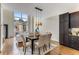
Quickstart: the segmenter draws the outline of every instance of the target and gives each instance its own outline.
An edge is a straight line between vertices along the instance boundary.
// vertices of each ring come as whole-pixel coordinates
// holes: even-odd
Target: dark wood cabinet
[[[64,29],[63,31],[64,27],[63,23],[64,25],[63,21],[64,23],[63,16],[61,14],[59,17],[59,33],[60,31],[59,36],[59,40],[60,44],[64,45],[62,44],[64,44],[63,38],[64,40]]]
[[[77,37],[77,43],[76,41],[77,45],[77,50],[79,50],[79,37]]]
[[[79,12],[73,12],[75,13],[70,13],[70,20],[71,26],[70,24],[71,28],[79,28]]]
[[[79,50],[79,36],[77,36],[69,35],[69,29],[72,28],[79,28],[79,12],[76,12],[72,13],[66,13],[59,15],[59,40],[60,44],[66,46]]]
[[[64,45],[68,45],[68,31],[69,25],[68,27],[69,23],[69,13],[64,13],[66,14],[62,14],[58,17],[60,18],[59,21],[60,19],[59,24],[59,31],[60,33],[59,34],[60,44]]]
[[[79,50],[79,37],[77,36],[69,36],[69,47]]]

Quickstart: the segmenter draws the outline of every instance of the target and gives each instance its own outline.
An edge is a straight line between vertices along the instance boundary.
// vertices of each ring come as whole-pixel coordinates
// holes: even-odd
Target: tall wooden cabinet
[[[64,13],[66,14],[61,14],[59,17],[59,31],[60,33],[59,34],[60,44],[68,46],[68,35],[69,23],[69,13]]]
[[[75,36],[71,34],[68,34],[71,32],[69,30],[73,28],[79,28],[79,12],[75,12],[71,13],[66,13],[59,15],[59,41],[61,45],[64,45],[75,49],[79,50],[79,36],[75,35]]]

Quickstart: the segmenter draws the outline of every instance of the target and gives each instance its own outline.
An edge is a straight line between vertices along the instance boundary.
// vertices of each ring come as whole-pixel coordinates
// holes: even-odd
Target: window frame
[[[20,17],[15,16],[15,14],[16,12],[14,12],[14,19],[15,21],[21,21],[20,19],[22,19],[22,21],[24,21],[25,22],[28,21],[28,15],[26,14],[27,15],[27,18],[26,17],[25,18],[23,17],[23,14],[25,14],[25,13],[20,12],[21,14]],[[18,18],[19,20],[16,20],[15,18]],[[23,20],[23,19],[26,19],[26,20]],[[19,13],[19,12],[18,12]]]

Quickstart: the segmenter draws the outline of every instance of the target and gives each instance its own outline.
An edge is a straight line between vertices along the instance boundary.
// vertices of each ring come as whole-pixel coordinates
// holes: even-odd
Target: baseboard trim
[[[49,52],[55,48],[56,47],[52,48],[43,53],[43,55],[45,55]]]
[[[51,43],[58,45],[59,45],[59,42],[57,41],[51,40]]]
[[[52,44],[57,45],[56,47],[50,49],[43,53],[43,55],[45,55],[52,50],[58,46],[59,44],[59,42],[52,40],[51,41]]]

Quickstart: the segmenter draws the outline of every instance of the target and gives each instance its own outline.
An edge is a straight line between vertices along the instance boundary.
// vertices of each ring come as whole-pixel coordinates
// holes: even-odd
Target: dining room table
[[[29,36],[31,35],[27,35],[26,38],[26,42],[28,42],[28,40],[31,40],[31,54],[34,54],[34,51],[35,47],[34,42],[37,40],[39,40],[39,36],[43,34],[47,34],[51,32],[40,32],[38,33],[31,33],[34,35]],[[49,49],[50,47],[50,41],[49,43]]]

